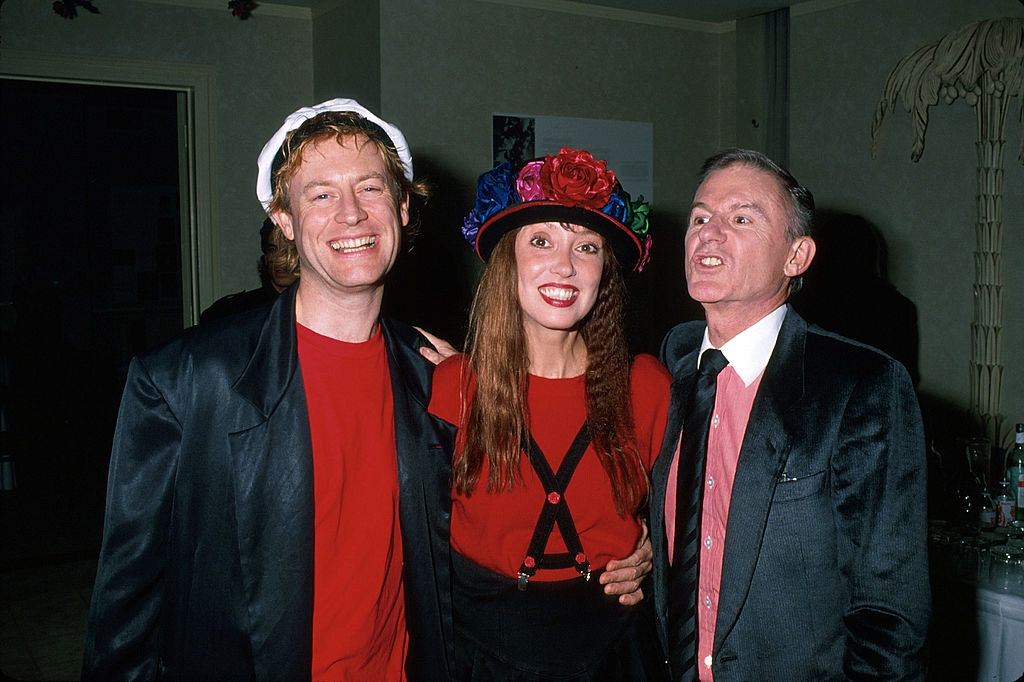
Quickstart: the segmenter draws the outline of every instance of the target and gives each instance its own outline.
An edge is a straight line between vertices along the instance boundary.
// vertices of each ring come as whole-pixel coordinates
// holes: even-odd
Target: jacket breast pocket
[[[791,475],[784,473],[779,479],[776,486],[774,497],[775,502],[793,501],[820,494],[825,490],[826,482],[826,471],[821,471],[805,475]]]

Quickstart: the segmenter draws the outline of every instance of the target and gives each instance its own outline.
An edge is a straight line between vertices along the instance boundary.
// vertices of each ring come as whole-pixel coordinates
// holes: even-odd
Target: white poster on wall
[[[642,122],[500,113],[492,115],[493,145],[493,159],[495,164],[508,160],[513,166],[533,158],[556,153],[564,146],[590,151],[596,158],[606,160],[609,168],[614,171],[624,189],[635,199],[640,195],[653,205],[653,123]]]

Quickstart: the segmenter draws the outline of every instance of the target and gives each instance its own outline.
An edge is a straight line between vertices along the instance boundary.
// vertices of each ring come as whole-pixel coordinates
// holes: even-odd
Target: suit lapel
[[[424,474],[437,479],[430,484],[446,491],[450,486],[450,455],[444,448],[436,447],[424,451],[429,437],[423,434],[424,419],[427,409],[431,371],[429,363],[418,353],[415,335],[410,328],[386,320],[382,322],[387,349],[394,404],[395,432],[399,481],[400,505],[403,527],[413,527],[413,523],[422,512],[423,485],[427,484]]]
[[[254,407],[250,421],[228,435],[235,475],[235,501],[241,574],[247,602],[256,677],[279,676],[285,672],[308,676],[311,656],[312,585],[314,507],[313,503],[312,450],[308,414],[299,366],[295,328],[294,287],[273,303],[248,364],[233,386],[239,396]]]
[[[789,446],[789,433],[802,425],[787,423],[787,416],[803,394],[806,323],[790,310],[784,321],[772,355],[766,367],[752,408],[739,458],[733,487],[727,528],[714,647],[716,654],[736,622],[748,592],[760,551],[775,486],[786,462]]]
[[[405,565],[403,576],[407,608],[406,621],[409,633],[408,659],[426,678],[445,677],[454,658],[453,620],[450,589],[451,579],[450,566],[451,456],[454,440],[454,427],[442,426],[427,414],[432,367],[417,351],[422,341],[412,328],[386,320],[382,322],[386,343],[393,396],[395,427],[395,440],[399,482],[399,510]]]

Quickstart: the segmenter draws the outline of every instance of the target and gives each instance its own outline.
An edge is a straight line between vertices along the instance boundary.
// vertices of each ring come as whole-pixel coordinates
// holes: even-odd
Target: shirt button
[[[703,604],[704,604],[706,608],[710,608],[712,604],[712,601],[709,595],[706,594],[703,599]]]
[[[712,427],[717,428],[719,424],[719,417],[716,413],[713,417],[712,422]]]
[[[713,476],[709,476],[707,480],[707,487],[710,488],[714,488],[715,482]]]
[[[712,538],[711,536],[707,536],[704,541],[704,546],[708,549],[712,548],[713,542]]]
[[[712,664],[712,657],[713,656],[709,655],[704,658],[704,664],[707,668],[711,668]]]

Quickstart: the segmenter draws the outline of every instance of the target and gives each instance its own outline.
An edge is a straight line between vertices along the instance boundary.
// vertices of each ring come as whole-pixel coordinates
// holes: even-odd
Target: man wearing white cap
[[[132,361],[111,454],[105,529],[88,626],[83,673],[84,679],[279,680],[448,680],[452,656],[449,540],[452,430],[426,413],[432,365],[420,353],[437,357],[416,329],[379,317],[384,279],[399,253],[412,199],[426,196],[426,185],[413,179],[412,160],[402,133],[352,100],[338,99],[292,113],[259,156],[258,198],[281,232],[279,257],[301,268],[301,279],[268,306],[198,325],[167,345]],[[650,545],[614,565],[605,590],[629,604],[639,599],[638,578],[650,571]]]
[[[113,445],[104,536],[88,626],[83,674],[86,679],[277,680],[308,679],[357,680],[447,679],[450,656],[449,532],[450,431],[426,413],[431,365],[418,351],[425,339],[408,326],[379,317],[384,278],[398,255],[412,197],[425,195],[425,186],[413,180],[411,157],[401,132],[351,100],[334,100],[293,113],[260,154],[257,197],[296,250],[302,279],[268,306],[192,328],[168,345],[132,361]]]

